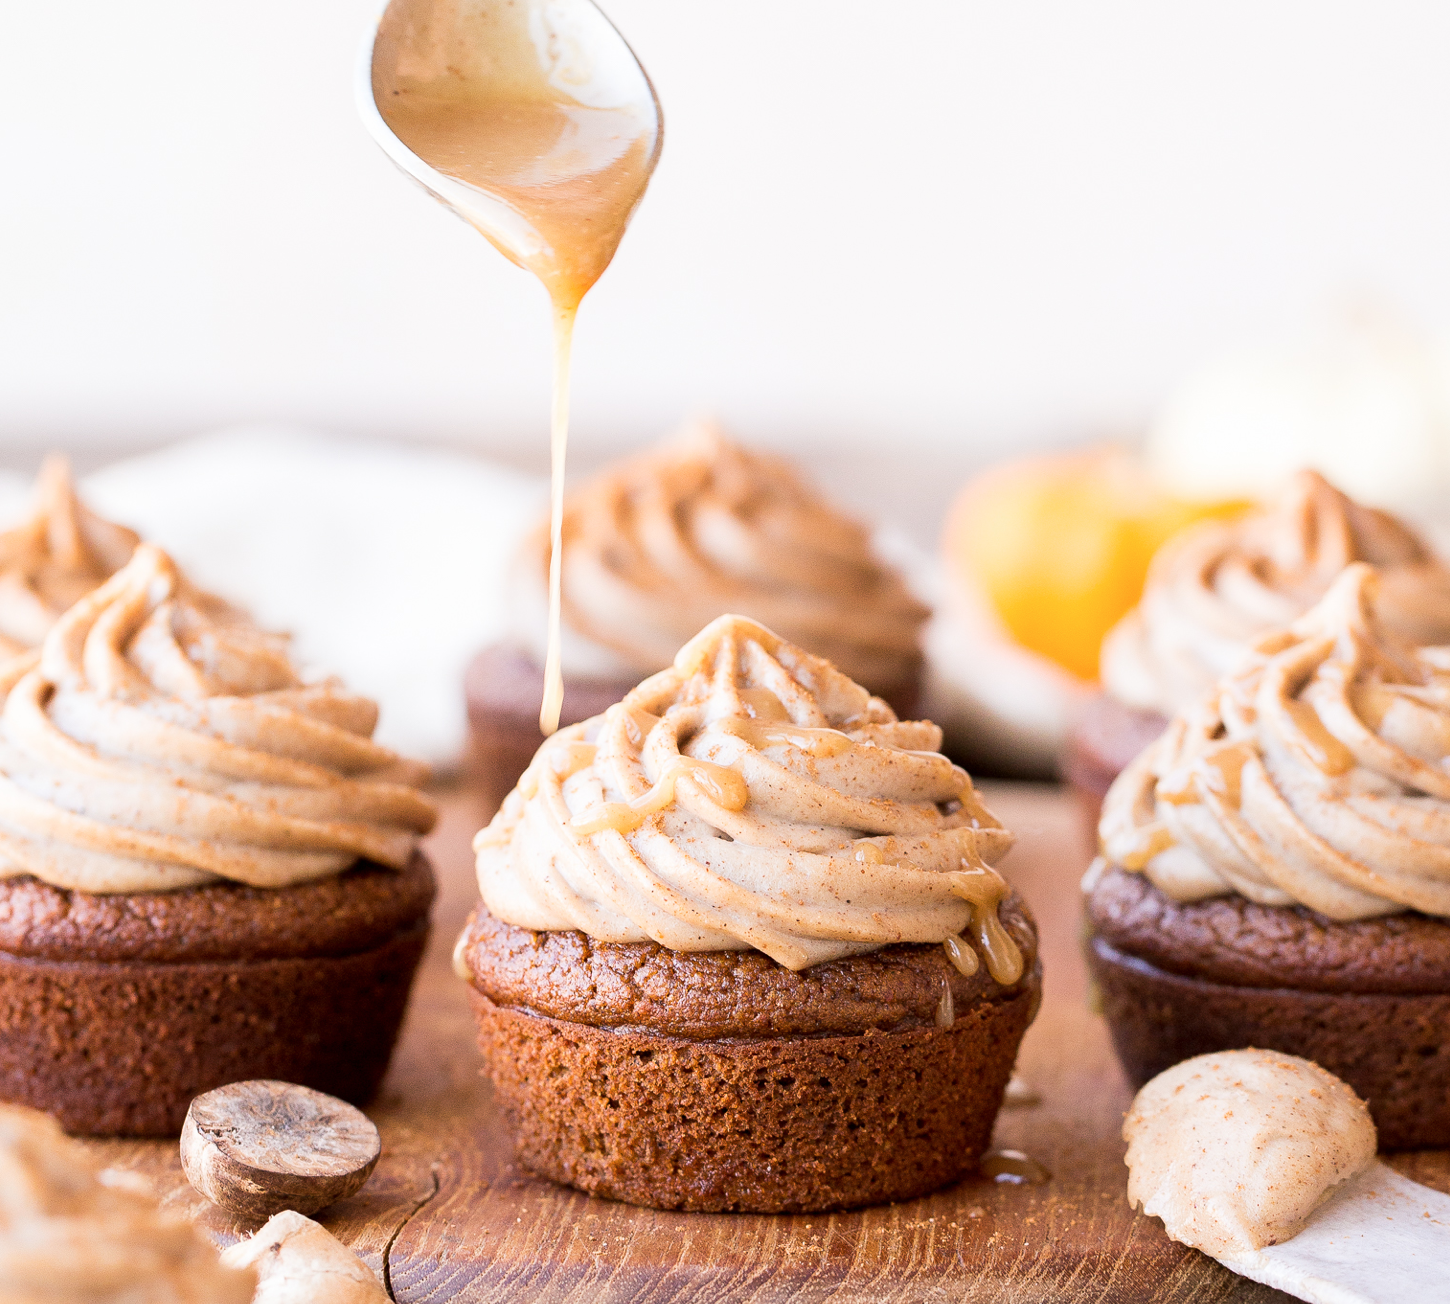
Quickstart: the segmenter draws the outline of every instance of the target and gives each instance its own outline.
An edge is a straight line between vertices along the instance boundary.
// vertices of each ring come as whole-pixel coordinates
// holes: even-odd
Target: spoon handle
[[[1219,1260],[1234,1272],[1314,1304],[1396,1304],[1406,1300],[1450,1300],[1446,1263],[1450,1255],[1450,1197],[1405,1178],[1378,1161],[1339,1189],[1313,1216],[1303,1231],[1284,1243]]]

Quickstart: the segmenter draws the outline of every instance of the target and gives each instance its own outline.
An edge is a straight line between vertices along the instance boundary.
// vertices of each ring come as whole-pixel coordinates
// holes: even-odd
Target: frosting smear
[[[1007,886],[993,868],[1013,839],[979,800],[966,773],[938,753],[940,730],[929,722],[899,722],[889,707],[832,666],[743,617],[723,615],[683,647],[669,669],[650,677],[607,712],[547,740],[492,822],[475,840],[481,894],[491,914],[509,924],[537,930],[577,929],[604,943],[653,940],[677,952],[758,949],[792,970],[895,943],[946,943],[959,969],[973,973],[980,953],[996,981],[1009,985],[1021,978],[1023,958],[996,915]]]
[[[166,553],[143,543],[123,570],[75,604],[52,628],[38,656],[12,662],[0,677],[0,876],[30,874],[55,886],[100,894],[164,891],[227,880],[259,887],[283,887],[341,872],[361,858],[401,869],[436,817],[432,804],[415,789],[427,771],[371,741],[377,706],[331,680],[306,682],[292,665],[284,638],[259,630],[230,609],[188,587]]]
[[[1129,1173],[1128,1201],[1147,1215],[1161,1217],[1170,1237],[1219,1258],[1284,1242],[1299,1233],[1315,1210],[1343,1183],[1373,1163],[1378,1137],[1367,1107],[1348,1085],[1313,1062],[1282,1053],[1251,1049],[1211,1053],[1189,1059],[1161,1073],[1141,1089],[1126,1116],[1123,1129]]]

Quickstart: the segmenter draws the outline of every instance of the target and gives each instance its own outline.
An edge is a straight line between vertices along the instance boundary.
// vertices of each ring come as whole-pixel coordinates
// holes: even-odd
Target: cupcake
[[[30,516],[21,524],[0,534],[0,657],[18,655],[39,645],[61,614],[127,563],[139,539],[132,531],[101,519],[79,502],[66,459],[54,455],[45,461],[37,481],[35,505]]]
[[[383,1076],[426,937],[434,882],[417,840],[434,823],[434,808],[416,789],[423,771],[370,741],[377,709],[333,680],[305,681],[292,665],[285,642],[194,593],[161,550],[142,544],[124,568],[59,618],[37,655],[10,660],[0,685],[0,1069],[0,1099],[48,1111],[71,1133],[176,1134],[194,1095],[247,1077],[291,1080],[361,1103]]]
[[[1450,648],[1417,646],[1393,628],[1395,585],[1364,564],[1343,571],[1319,604],[1287,629],[1261,637],[1246,663],[1185,712],[1120,775],[1106,797],[1100,830],[1102,854],[1086,880],[1090,964],[1120,1059],[1132,1081],[1140,1084],[1182,1058],[1252,1046],[1302,1056],[1346,1080],[1367,1102],[1388,1148],[1450,1145],[1450,747]]]
[[[1423,644],[1450,640],[1450,572],[1415,532],[1390,514],[1354,502],[1313,471],[1299,471],[1275,502],[1240,520],[1199,525],[1176,536],[1154,557],[1142,601],[1109,632],[1102,649],[1103,692],[1086,705],[1069,738],[1063,769],[1094,821],[1104,793],[1118,773],[1164,729],[1171,715],[1187,707],[1242,661],[1256,637],[1290,623],[1316,603],[1350,562],[1367,562],[1380,570],[1379,618],[1391,629]]]
[[[873,553],[870,531],[820,499],[786,460],[739,448],[710,426],[698,426],[671,443],[608,470],[566,499],[563,524],[562,661],[565,684],[562,724],[578,723],[620,701],[641,679],[669,666],[677,649],[698,630],[725,611],[741,611],[819,653],[906,715],[914,713],[921,661],[917,634],[928,613],[897,574]],[[538,749],[545,646],[550,531],[545,520],[530,534],[517,561],[517,639],[485,650],[466,672],[466,691],[478,769],[494,803],[500,802]]]
[[[162,1212],[141,1179],[130,1173],[99,1169],[83,1147],[65,1136],[54,1120],[36,1111],[0,1105],[0,1304],[250,1304],[258,1276],[250,1269],[234,1270],[221,1264],[216,1249],[188,1222]]]
[[[1039,1006],[1041,980],[1035,927],[1024,905],[992,868],[1013,838],[980,802],[967,775],[938,753],[941,732],[929,722],[908,722],[832,666],[740,616],[721,616],[686,645],[668,670],[649,678],[604,713],[550,738],[476,843],[482,902],[457,945],[456,966],[469,983],[487,1069],[516,1126],[518,1160],[532,1172],[601,1196],[664,1209],[771,1212],[837,1209],[923,1195],[970,1172],[987,1144],[1021,1038]]]

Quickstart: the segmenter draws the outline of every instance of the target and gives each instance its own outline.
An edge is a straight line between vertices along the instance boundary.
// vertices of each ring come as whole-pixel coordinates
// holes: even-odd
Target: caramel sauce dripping
[[[481,5],[459,0],[438,0],[432,4],[390,4],[375,38],[372,70],[374,102],[391,132],[434,170],[467,185],[495,204],[483,220],[458,209],[506,258],[536,275],[550,296],[553,325],[553,393],[551,409],[551,540],[547,658],[539,727],[547,737],[557,730],[563,697],[560,649],[563,490],[569,418],[569,383],[573,333],[579,304],[609,265],[649,181],[663,141],[657,106],[643,70],[632,87],[619,82],[617,68],[594,65],[587,52],[571,48],[568,26],[539,37],[551,18],[540,4]]]
[[[1039,1185],[1051,1180],[1051,1173],[1047,1168],[1022,1151],[1010,1149],[988,1151],[979,1162],[978,1170],[981,1176],[1000,1183]]]
[[[1007,891],[1007,884],[1000,874],[985,866],[973,866],[964,860],[962,869],[949,873],[952,893],[972,904],[972,912],[968,927],[974,943],[985,959],[988,970],[994,980],[1003,986],[1012,986],[1022,977],[1024,962],[1020,949],[1002,925],[998,913],[998,908]]]
[[[1289,739],[1290,745],[1312,765],[1328,776],[1344,774],[1355,766],[1355,758],[1350,749],[1326,728],[1313,708],[1304,702],[1289,698],[1284,704],[1287,713],[1300,737]]]
[[[974,949],[960,937],[952,936],[944,940],[943,945],[947,955],[954,967],[966,978],[974,977],[979,968],[980,962]]]
[[[799,726],[755,719],[731,718],[720,723],[721,730],[742,739],[758,750],[771,746],[786,745],[799,749],[817,758],[826,758],[843,754],[853,746],[853,742],[846,734],[834,729]]]
[[[626,834],[640,827],[650,816],[663,810],[674,802],[678,780],[687,778],[696,783],[713,802],[727,810],[738,811],[744,807],[749,797],[745,779],[736,771],[707,761],[681,756],[666,769],[647,792],[629,802],[609,802],[592,812],[575,816],[570,822],[569,828],[583,837],[608,830]]]
[[[948,1029],[954,1027],[955,1019],[954,1000],[949,983],[943,978],[941,984],[941,994],[935,1014],[935,1023],[939,1028]]]
[[[1218,744],[1195,758],[1188,764],[1166,775],[1159,781],[1155,790],[1157,797],[1170,804],[1179,805],[1195,804],[1202,800],[1201,785],[1223,798],[1225,803],[1236,810],[1242,803],[1242,769],[1256,754],[1255,748],[1248,742]]]

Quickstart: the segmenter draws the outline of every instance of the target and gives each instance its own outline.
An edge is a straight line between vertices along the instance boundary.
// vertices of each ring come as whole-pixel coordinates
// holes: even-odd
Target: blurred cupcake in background
[[[1312,470],[1298,472],[1271,503],[1234,521],[1202,524],[1175,536],[1154,557],[1142,600],[1108,634],[1102,646],[1102,692],[1084,707],[1071,732],[1063,768],[1093,817],[1113,778],[1165,729],[1169,717],[1196,702],[1220,677],[1237,669],[1265,631],[1291,623],[1320,600],[1348,565],[1363,561],[1379,569],[1379,617],[1395,632],[1422,644],[1450,641],[1450,573],[1419,535],[1395,516],[1354,501]]]
[[[1200,501],[1165,492],[1129,451],[1110,446],[1002,464],[971,480],[950,508],[943,534],[944,581],[938,610],[924,636],[929,664],[923,713],[944,727],[947,752],[966,766],[1024,778],[1054,775],[1072,717],[1094,691],[1103,636],[1138,601],[1153,553],[1176,531],[1203,518],[1241,513],[1242,502]]]
[[[45,460],[36,482],[32,512],[22,523],[0,534],[0,656],[9,657],[37,648],[62,614],[127,563],[138,544],[138,536],[130,530],[103,520],[79,501],[67,459],[55,454]]]
[[[876,554],[869,528],[834,508],[805,483],[791,462],[736,446],[712,425],[698,424],[653,450],[610,467],[567,497],[563,524],[562,641],[565,693],[562,726],[601,714],[645,677],[671,665],[676,651],[699,629],[727,611],[757,620],[798,645],[829,660],[908,719],[917,713],[921,671],[920,630],[929,613],[898,572]],[[538,725],[543,679],[550,546],[547,520],[541,520],[522,545],[515,570],[515,637],[484,650],[469,667],[465,683],[476,768],[488,796],[500,801],[525,769],[541,741]]]
[[[1354,497],[1428,524],[1444,517],[1445,490],[1450,486],[1450,341],[1429,335],[1379,301],[1365,300],[1343,305],[1297,339],[1234,351],[1202,366],[1171,394],[1147,432],[1144,456],[1153,475],[1172,492],[1262,499],[1278,491],[1291,474],[1311,466]]]

